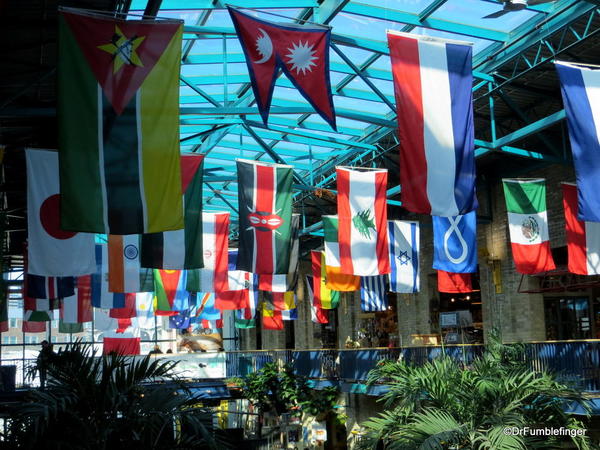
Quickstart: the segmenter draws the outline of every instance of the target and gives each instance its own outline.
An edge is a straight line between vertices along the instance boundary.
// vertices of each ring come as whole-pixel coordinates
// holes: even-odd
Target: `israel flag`
[[[391,273],[389,275],[390,291],[398,293],[415,293],[419,291],[419,223],[416,221],[388,221],[388,235]]]
[[[600,222],[600,179],[597,175],[600,171],[600,67],[596,66],[590,67],[577,64],[556,61],[555,66],[560,80],[562,97],[566,114],[576,176],[578,196],[578,218],[583,221]]]
[[[367,276],[361,277],[361,307],[362,311],[369,312],[383,311],[387,310],[388,305],[387,296],[387,286],[388,276],[384,275],[379,275],[377,276]]]
[[[473,211],[467,214],[451,217],[441,217],[433,216],[434,252],[433,268],[453,273],[472,273],[477,271],[477,252],[476,229],[476,212]]]

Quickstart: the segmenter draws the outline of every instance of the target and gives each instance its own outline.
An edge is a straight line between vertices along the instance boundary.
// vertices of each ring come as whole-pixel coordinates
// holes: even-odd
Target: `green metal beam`
[[[498,149],[504,146],[508,146],[531,135],[539,132],[565,119],[566,114],[564,109],[562,110],[543,118],[524,127],[500,138],[494,141],[493,144],[494,149]]]

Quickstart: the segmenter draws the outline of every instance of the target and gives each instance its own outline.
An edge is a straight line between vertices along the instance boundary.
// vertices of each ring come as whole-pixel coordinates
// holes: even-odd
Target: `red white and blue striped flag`
[[[444,40],[430,37],[390,31],[387,35],[393,74],[400,142],[400,177],[402,206],[412,212],[447,217],[461,215],[476,209],[473,117],[472,82],[472,48],[469,43]]]
[[[556,61],[555,66],[559,76],[563,101],[566,114],[577,184],[578,202],[578,220],[600,223],[600,177],[597,176],[600,171],[600,73],[598,66],[591,66]]]

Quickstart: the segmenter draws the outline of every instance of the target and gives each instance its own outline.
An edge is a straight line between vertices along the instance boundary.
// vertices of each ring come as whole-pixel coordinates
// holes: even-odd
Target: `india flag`
[[[507,209],[512,252],[517,272],[524,274],[534,274],[555,269],[550,247],[546,206],[546,188],[544,179],[503,179],[503,184]]]

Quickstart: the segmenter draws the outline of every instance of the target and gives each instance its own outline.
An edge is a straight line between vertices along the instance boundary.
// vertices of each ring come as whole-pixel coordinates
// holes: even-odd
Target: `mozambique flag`
[[[141,263],[143,267],[163,269],[198,269],[204,267],[203,261],[202,210],[202,172],[204,155],[188,154],[181,156],[181,170],[185,229],[142,235],[141,256]]]
[[[178,311],[187,308],[190,304],[184,305],[190,294],[185,290],[186,284],[186,271],[170,270],[164,270],[154,269],[154,276],[155,290],[154,307],[155,315],[160,316],[166,316],[177,315]]]
[[[292,188],[293,170],[291,166],[237,159],[239,211],[239,252],[236,269],[258,274],[287,274],[289,269],[291,234],[292,236]]]
[[[107,15],[62,7],[59,20],[58,101],[61,213],[61,228],[66,230],[116,234],[143,234],[184,228],[181,184],[179,141],[179,75],[183,22],[178,20],[123,20]]]

